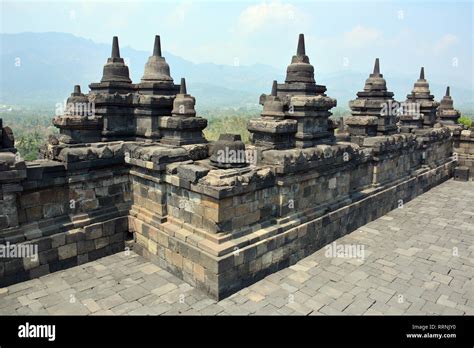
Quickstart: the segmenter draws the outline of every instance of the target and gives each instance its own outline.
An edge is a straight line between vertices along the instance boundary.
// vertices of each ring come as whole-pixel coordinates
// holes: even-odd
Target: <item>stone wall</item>
[[[222,298],[280,269],[285,268],[344,235],[400,206],[400,202],[407,202],[413,198],[450,177],[454,163],[450,162],[435,169],[426,172],[416,177],[381,191],[375,191],[364,198],[308,221],[297,219],[285,222],[290,228],[279,233],[275,231],[275,235],[260,239],[255,243],[233,251],[222,257],[216,259],[217,263],[222,266],[217,267],[218,273],[208,277],[209,280],[216,279],[217,292],[210,294],[216,298]]]
[[[438,131],[437,137],[421,140],[412,135],[383,137],[360,148],[341,143],[333,146],[322,145],[297,151],[306,153],[306,162],[301,161],[294,150],[276,151],[270,150],[262,154],[261,163],[257,168],[231,169],[232,187],[220,170],[212,169],[205,160],[195,161],[195,172],[209,171],[203,178],[192,181],[178,169],[188,166],[187,162],[166,167],[139,184],[134,185],[134,205],[145,200],[148,194],[144,188],[152,186],[148,180],[156,180],[161,203],[166,204],[168,216],[146,213],[134,208],[129,219],[129,227],[136,237],[135,250],[147,258],[215,298],[222,298],[276,270],[286,267],[340,237],[396,208],[432,187],[451,177],[455,163],[452,156],[450,132]],[[267,173],[261,166],[270,161],[283,164]],[[251,183],[254,177],[253,185],[235,186],[241,180]],[[143,170],[134,167],[131,172],[143,174]]]
[[[139,253],[215,298],[222,298],[268,274],[291,264],[347,233],[397,207],[453,175],[452,136],[444,127],[417,134],[402,134],[362,138],[355,143],[346,141],[297,149],[257,149],[249,145],[247,150],[259,150],[256,163],[242,168],[218,169],[209,160],[210,147],[206,144],[175,146],[137,141],[70,145],[49,145],[45,152],[46,159],[27,163],[23,171],[10,167],[3,174],[1,201],[3,227],[0,234],[0,244],[34,245],[38,247],[38,258],[5,258],[0,263],[0,284],[8,284],[35,277],[96,259],[108,254],[125,250],[125,238],[134,238],[133,248]]]
[[[454,150],[460,166],[465,167],[469,169],[469,176],[472,181],[474,178],[474,128],[470,128],[469,130],[460,130],[454,133]]]
[[[26,176],[19,190],[13,193],[4,193],[0,204],[9,214],[9,226],[0,231],[0,245],[22,250],[30,246],[38,253],[36,257],[8,257],[0,259],[0,286],[36,277],[62,269],[87,262],[124,249],[124,242],[128,227],[127,217],[131,200],[130,184],[127,169],[122,166],[75,171],[67,171],[64,165],[55,161],[40,160],[27,163]],[[4,183],[1,187],[3,193],[8,186]]]
[[[252,145],[244,145],[239,135],[221,134],[217,142],[209,144],[202,133],[208,121],[196,115],[195,98],[188,94],[184,78],[179,86],[174,84],[169,67],[161,53],[160,37],[156,36],[153,50],[139,84],[132,83],[124,59],[120,57],[118,38],[114,36],[111,56],[105,65],[101,82],[89,84],[91,91],[85,95],[77,85],[66,103],[74,107],[52,120],[61,131],[58,137],[51,136],[41,151],[42,160],[25,163],[17,153],[12,132],[0,122],[0,251],[35,247],[36,257],[4,255],[0,258],[0,286],[35,277],[121,251],[129,243],[139,253],[215,298],[220,299],[268,274],[291,264],[347,233],[395,208],[452,176],[456,161],[472,170],[474,161],[474,131],[461,131],[459,127],[434,123],[435,102],[422,73],[409,100],[421,102],[424,124],[418,114],[416,120],[397,128],[394,115],[382,115],[384,104],[394,102],[393,93],[388,92],[377,60],[364,89],[353,103],[349,133],[334,134],[335,123],[329,118],[336,101],[325,94],[327,87],[315,84],[314,69],[305,52],[304,35],[300,33],[297,51],[288,67],[284,83],[273,82],[271,95],[262,94],[259,101],[263,106],[262,117],[249,121]],[[439,117],[455,117],[448,91]],[[81,114],[77,106],[91,106],[90,114]],[[456,168],[456,172],[467,174],[467,169]],[[453,156],[453,137],[457,154]]]
[[[330,242],[399,206],[401,202],[406,202],[450,177],[454,162],[450,162],[436,169],[427,171],[394,187],[381,191],[375,190],[358,201],[353,197],[354,202],[348,201],[343,207],[322,215],[328,208],[317,210],[303,217],[290,217],[267,227],[253,229],[251,233],[237,239],[210,234],[190,228],[178,220],[169,219],[166,223],[154,226],[136,217],[130,217],[129,229],[136,234],[137,242],[134,249],[144,256],[215,298],[222,298],[255,281],[279,269],[286,267],[320,248]]]
[[[416,140],[414,136],[407,136],[401,135],[383,138],[373,143],[373,146],[370,146],[370,142],[364,145],[373,148],[374,154],[374,164],[372,176],[372,185],[379,186],[405,179],[411,175],[415,170],[419,169],[422,162],[422,145]]]
[[[19,222],[18,220],[17,203],[17,196],[15,192],[2,191],[0,198],[0,213],[1,211],[0,220],[0,229],[6,229],[12,227],[17,226]]]
[[[47,274],[95,260],[104,256],[124,250],[125,235],[128,230],[128,222],[126,217],[120,217],[103,222],[93,224],[80,228],[69,227],[68,231],[64,231],[38,238],[33,237],[29,232],[25,241],[13,243],[4,240],[0,243],[6,246],[15,244],[16,249],[21,249],[29,245],[34,246],[38,254],[34,257],[4,257],[0,263],[0,286],[6,286],[17,282],[39,277]]]

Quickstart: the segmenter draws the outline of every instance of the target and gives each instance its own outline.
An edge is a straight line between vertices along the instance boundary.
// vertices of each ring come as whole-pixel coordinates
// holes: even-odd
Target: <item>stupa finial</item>
[[[297,56],[302,56],[306,55],[305,51],[305,47],[304,34],[301,33],[300,35],[299,33],[299,37],[297,49]]]
[[[111,58],[120,58],[120,53],[119,48],[118,37],[116,36],[114,36],[113,39],[112,49]]]
[[[446,96],[450,96],[450,88],[451,87],[447,86],[446,91]]]
[[[277,82],[278,81],[274,80],[272,86],[272,88],[271,95],[275,97],[277,96]]]
[[[373,74],[375,75],[379,75],[380,73],[380,71],[379,58],[376,58],[374,66]]]
[[[180,94],[187,94],[186,83],[185,78],[181,78],[180,90]]]
[[[424,68],[425,67],[421,67],[420,74],[420,75],[419,79],[422,80],[420,79],[425,79]]]
[[[162,55],[161,49],[161,45],[160,36],[158,35],[156,35],[155,38],[153,54],[153,56],[156,56],[161,57]]]

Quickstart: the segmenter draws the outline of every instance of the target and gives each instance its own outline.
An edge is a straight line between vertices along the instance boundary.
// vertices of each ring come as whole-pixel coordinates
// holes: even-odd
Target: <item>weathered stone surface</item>
[[[456,167],[454,171],[454,179],[458,181],[468,181],[469,179],[469,168],[467,167]]]
[[[111,57],[107,61],[106,65],[104,66],[103,75],[101,82],[118,82],[131,83],[129,75],[128,67],[124,63],[124,59],[120,57],[120,54],[118,41],[118,37],[114,36],[113,39]]]
[[[220,301],[207,298],[205,294],[188,284],[189,278],[170,275],[154,261],[138,256],[133,250],[128,254],[121,252],[87,264],[16,285],[6,287],[0,293],[3,299],[2,314],[16,315],[31,307],[32,314],[58,310],[58,292],[74,293],[76,300],[93,314],[98,314],[110,307],[108,314],[138,314],[140,308],[149,315],[177,314],[176,307],[184,315],[213,314],[233,315],[238,314],[330,314],[370,315],[375,314],[444,314],[473,315],[474,303],[468,300],[471,288],[466,265],[457,261],[469,251],[469,245],[461,243],[453,244],[453,240],[465,240],[470,238],[470,221],[473,211],[471,202],[474,198],[471,183],[450,180],[425,193],[400,209],[396,209],[342,237],[329,246],[307,256],[290,266],[269,275],[253,284],[247,284],[232,296]],[[183,261],[184,274],[192,274],[203,283],[206,279],[206,269],[192,261]],[[78,315],[77,307],[61,306],[63,314]],[[114,281],[104,281],[104,273],[112,276]],[[460,256],[453,256],[453,246],[457,246]],[[34,306],[25,293],[37,299]],[[86,286],[98,286],[102,290],[97,292]],[[243,260],[244,252],[233,258]],[[129,273],[133,269],[133,285]],[[433,201],[446,203],[434,206]],[[410,228],[400,228],[401,223]],[[125,291],[124,284],[131,286]],[[279,256],[274,253],[275,262]]]
[[[103,120],[103,126],[101,130],[102,137],[108,140],[115,140],[127,138],[134,135],[135,131],[133,115],[134,108],[133,104],[135,87],[130,80],[128,67],[120,56],[118,38],[114,36],[113,40],[111,57],[107,59],[107,63],[104,65],[102,78],[100,83],[93,83],[89,85],[91,91],[89,95],[89,100],[94,104],[95,115]]]
[[[59,138],[50,138],[49,144],[58,146],[59,142],[69,144],[77,143],[96,142],[101,140],[101,131],[103,126],[103,122],[102,118],[95,115],[95,105],[91,102],[89,100],[88,96],[82,93],[79,85],[76,85],[73,92],[66,102],[66,110],[64,110],[64,114],[53,118],[53,124],[60,129],[60,133]]]
[[[315,83],[314,76],[314,67],[309,63],[309,59],[305,52],[305,46],[304,35],[300,33],[299,37],[296,55],[292,57],[291,64],[287,67],[286,83],[298,82],[307,83]]]
[[[293,120],[285,119],[284,108],[284,104],[277,95],[277,82],[273,81],[272,91],[271,96],[267,97],[260,119],[253,119],[249,120],[247,128],[251,134],[251,140],[254,145],[274,149],[290,148],[294,146],[295,142],[294,135],[297,130],[297,121]]]
[[[298,43],[297,54],[293,56],[291,64],[288,66],[286,80],[284,84],[277,84],[276,95],[283,101],[285,118],[297,121],[297,131],[295,135],[295,147],[304,148],[324,143],[330,143],[334,141],[334,123],[328,119],[332,114],[328,111],[337,104],[336,100],[325,95],[326,87],[321,85],[316,85],[314,77],[314,69],[305,53],[304,35],[300,34]],[[267,100],[275,97],[269,96],[263,94],[260,98],[260,103],[264,105]],[[292,137],[290,137],[290,147],[292,147]]]
[[[439,105],[437,111],[437,121],[444,125],[454,125],[458,124],[458,120],[461,116],[460,112],[454,108],[452,99],[450,95],[450,89],[449,85],[446,89],[446,92]]]
[[[424,70],[423,66],[420,71],[420,77],[415,83],[411,94],[407,95],[407,99],[401,113],[400,122],[401,132],[410,132],[415,129],[424,128],[429,128],[433,127],[436,121],[436,111],[440,103],[434,100],[434,96],[430,94],[429,84],[425,78]]]
[[[1,148],[14,148],[15,144],[13,133],[10,127],[3,127],[1,133]]]
[[[134,95],[135,115],[135,131],[138,136],[150,139],[158,140],[163,135],[160,130],[161,116],[170,116],[173,106],[173,102],[180,89],[180,85],[175,85],[170,73],[170,67],[162,55],[161,46],[161,38],[157,35],[155,38],[153,53],[149,58],[145,66],[144,73],[140,83],[137,85],[138,93]]]
[[[61,260],[68,259],[77,255],[77,245],[76,243],[72,243],[62,246],[58,247],[58,252],[59,260]]]
[[[214,145],[212,154],[210,158],[211,163],[218,168],[236,168],[248,166],[246,157],[245,144],[241,140],[241,136],[237,134],[221,134],[218,141]]]
[[[142,78],[142,82],[146,81],[161,82],[172,82],[173,80],[170,75],[170,69],[164,57],[162,57],[161,44],[161,40],[159,35],[156,35],[154,45],[153,55],[149,57],[148,61],[145,66],[144,74]]]
[[[188,94],[187,95],[186,83],[184,78],[181,79],[180,91],[176,96],[173,103],[173,109],[171,112],[172,117],[162,117],[160,120],[160,128],[162,136],[160,141],[165,144],[178,145],[206,143],[207,142],[203,135],[202,131],[207,125],[207,120],[196,116],[195,105],[195,98]]]
[[[195,183],[200,179],[206,176],[210,169],[196,165],[192,164],[188,164],[190,165],[182,165],[177,168],[177,175],[182,179],[190,182]]]
[[[397,132],[396,119],[398,115],[398,104],[393,98],[393,93],[388,91],[385,80],[380,72],[379,59],[377,58],[375,63],[373,72],[366,81],[365,86],[363,91],[357,93],[357,99],[350,101],[349,105],[351,109],[352,116],[346,118],[345,123],[349,134],[355,136],[365,136],[388,135],[393,134]]]
[[[126,252],[131,248],[215,298],[222,298],[253,282],[290,265],[348,233],[396,208],[452,176],[457,163],[471,169],[474,152],[474,133],[457,127],[436,126],[410,130],[410,134],[392,134],[393,124],[379,114],[382,104],[393,100],[377,65],[353,104],[354,119],[345,126],[356,130],[336,143],[330,109],[337,104],[314,79],[314,69],[305,53],[303,36],[300,36],[297,52],[288,68],[285,84],[273,83],[271,96],[262,96],[263,111],[260,118],[250,121],[248,126],[253,144],[245,146],[239,135],[225,134],[215,143],[206,143],[201,133],[208,121],[196,116],[194,98],[187,93],[184,78],[179,87],[172,82],[168,66],[161,55],[160,38],[156,37],[154,51],[147,64],[142,81],[137,86],[128,81],[128,70],[118,52],[118,41],[114,39],[112,55],[104,69],[104,78],[99,84],[91,84],[91,92],[86,96],[76,87],[69,101],[78,103],[93,102],[98,118],[93,130],[101,133],[96,143],[86,141],[92,120],[76,114],[76,108],[57,119],[57,125],[64,130],[58,139],[52,139],[43,150],[46,159],[25,164],[12,148],[0,148],[0,242],[37,244],[40,253],[39,262],[25,259],[0,261],[0,283],[8,284],[95,260],[111,253]],[[426,112],[432,100],[426,94],[427,83],[420,81],[413,92]],[[321,284],[323,295],[337,300],[342,291]],[[122,266],[132,282],[140,282],[135,276],[135,266],[132,260]],[[419,252],[418,248],[398,246],[397,253],[408,257]],[[293,274],[287,285],[309,281],[308,274]],[[156,289],[156,294],[174,290],[148,284],[143,289]],[[343,298],[326,312],[347,306],[348,298]],[[435,279],[446,285],[449,279],[436,269]],[[367,275],[356,271],[349,279],[363,281]],[[119,296],[106,302],[120,305],[125,300]],[[120,291],[127,298],[135,298],[134,291]],[[357,304],[369,308],[375,298]],[[252,294],[251,301],[262,302],[261,296]],[[449,299],[443,298],[439,303],[450,304]],[[376,293],[373,297],[381,299],[384,294]],[[146,290],[136,288],[138,295]],[[316,289],[305,289],[307,295]],[[76,144],[68,140],[76,137]],[[350,305],[348,312],[356,312]],[[453,138],[456,152],[453,156]]]

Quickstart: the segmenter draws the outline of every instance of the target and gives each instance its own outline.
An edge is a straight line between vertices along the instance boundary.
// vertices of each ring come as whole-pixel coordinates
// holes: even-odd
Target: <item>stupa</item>
[[[248,166],[246,155],[246,151],[245,144],[243,143],[239,134],[220,134],[219,139],[215,143],[213,147],[212,153],[210,157],[210,163],[214,166],[221,169],[240,168]]]
[[[12,129],[7,126],[3,127],[3,121],[0,117],[0,204],[0,229],[11,227],[18,225],[18,217],[16,214],[16,209],[12,209],[13,207],[9,207],[7,202],[16,205],[15,195],[19,192],[23,191],[23,187],[20,184],[22,180],[26,179],[27,174],[25,161],[21,157],[15,146],[15,141]]]
[[[91,83],[89,86],[91,90],[89,100],[94,103],[97,116],[103,117],[103,128],[102,132],[103,140],[116,140],[135,136],[135,129],[133,113],[133,94],[135,87],[132,83],[129,76],[129,70],[120,54],[118,39],[115,35],[113,39],[111,56],[107,61],[103,69],[103,76],[100,83]]]
[[[89,102],[88,96],[82,93],[81,90],[80,85],[76,85],[73,92],[67,100],[64,114],[53,118],[53,123],[58,129],[59,127],[60,134],[58,138],[59,142],[66,144],[84,143],[91,142],[97,142],[101,141],[101,133],[103,125],[102,117],[97,117],[95,114],[95,107],[93,103]]]
[[[266,98],[260,118],[249,120],[247,127],[250,133],[250,141],[256,146],[274,149],[280,149],[295,147],[295,134],[297,130],[297,120],[285,119],[284,104],[280,97],[277,96],[277,81],[273,81],[272,90],[271,95]]]
[[[10,127],[5,126],[4,128],[3,125],[3,121],[4,120],[0,119],[0,152],[7,152],[16,153],[17,151],[15,147],[15,142],[13,133]]]
[[[388,135],[393,134],[398,132],[396,122],[398,108],[398,104],[393,97],[393,92],[388,91],[386,85],[386,81],[380,71],[379,58],[376,58],[373,71],[369,76],[365,83],[364,90],[357,93],[357,98],[349,102],[349,106],[351,109],[351,116],[344,120],[348,131],[351,136],[365,136]]]
[[[458,124],[458,119],[461,117],[460,112],[453,107],[453,101],[450,95],[450,88],[449,85],[446,89],[445,97],[443,97],[437,110],[437,118],[438,122],[444,125],[454,125]]]
[[[136,136],[141,137],[155,139],[159,139],[161,135],[159,129],[159,116],[165,116],[170,115],[173,107],[173,101],[177,93],[179,93],[180,86],[174,84],[173,79],[170,74],[170,68],[164,57],[162,56],[160,35],[155,35],[153,54],[149,58],[145,66],[144,73],[137,87],[139,93],[135,101]]]
[[[415,129],[424,128],[432,128],[436,122],[436,111],[439,105],[439,103],[434,100],[434,96],[430,94],[429,84],[425,78],[424,67],[422,67],[420,73],[419,79],[415,83],[411,94],[408,94],[406,101],[402,108],[402,113],[400,119],[400,127],[402,132],[411,132]]]
[[[334,140],[334,130],[335,126],[329,118],[331,115],[330,109],[336,105],[336,100],[325,95],[326,87],[321,85],[317,85],[314,78],[314,68],[310,63],[305,51],[305,46],[304,35],[300,33],[298,42],[297,51],[287,69],[286,79],[284,84],[277,84],[277,91],[276,96],[280,97],[284,105],[283,111],[286,119],[291,119],[297,121],[297,131],[295,135],[295,146],[300,148],[311,147],[319,144],[332,143]],[[267,99],[274,97],[263,94],[260,98],[260,103],[264,106]]]
[[[171,112],[171,116],[164,116],[159,118],[159,126],[162,137],[160,142],[166,144],[177,145],[198,144],[207,142],[203,135],[202,131],[207,125],[207,119],[196,117],[195,104],[195,98],[187,93],[185,78],[181,78],[180,92],[176,96],[173,103],[173,108]]]

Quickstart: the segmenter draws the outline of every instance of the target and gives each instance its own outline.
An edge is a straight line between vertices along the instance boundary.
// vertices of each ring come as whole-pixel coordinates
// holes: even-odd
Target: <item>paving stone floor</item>
[[[172,315],[283,314],[312,315],[337,314],[474,314],[474,182],[458,182],[450,180],[386,215],[337,240],[331,251],[338,250],[337,246],[347,248],[358,247],[364,258],[338,254],[334,257],[324,248],[286,269],[279,271],[219,302],[209,299],[205,294],[132,252],[127,255],[123,252],[80,266],[0,289],[0,314],[103,314]]]

